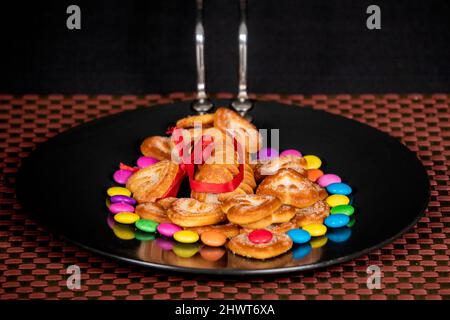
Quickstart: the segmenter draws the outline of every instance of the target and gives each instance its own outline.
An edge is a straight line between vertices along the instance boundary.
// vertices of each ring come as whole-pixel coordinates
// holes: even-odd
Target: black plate
[[[83,247],[108,256],[138,264],[163,269],[198,273],[221,274],[252,274],[275,273],[311,269],[343,262],[365,254],[392,241],[414,225],[425,209],[429,195],[429,183],[425,170],[415,155],[395,139],[366,125],[345,118],[320,111],[268,102],[258,102],[251,114],[258,128],[280,128],[280,149],[296,148],[305,154],[313,154],[322,158],[324,171],[337,174],[354,189],[353,200],[356,222],[351,228],[340,230],[342,236],[351,232],[350,238],[342,242],[333,242],[336,236],[330,237],[325,245],[319,248],[297,247],[285,255],[265,261],[258,261],[239,257],[227,252],[218,260],[213,262],[203,259],[199,252],[190,258],[182,258],[171,250],[165,251],[160,247],[161,241],[122,240],[116,237],[115,232],[132,232],[131,228],[114,226],[114,231],[107,224],[108,212],[105,206],[105,190],[113,184],[112,175],[120,162],[134,164],[139,155],[139,146],[143,138],[152,135],[161,135],[178,119],[191,113],[188,101],[173,104],[129,111],[89,122],[67,131],[41,145],[24,161],[20,171],[17,187],[18,196],[25,209],[46,227]],[[191,247],[177,246],[174,251],[188,253]],[[188,195],[186,183],[180,192]]]

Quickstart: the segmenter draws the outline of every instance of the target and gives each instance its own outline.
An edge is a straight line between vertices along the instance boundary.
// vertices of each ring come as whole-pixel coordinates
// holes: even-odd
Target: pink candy
[[[141,156],[137,161],[137,163],[138,167],[142,169],[143,168],[147,167],[156,163],[160,161],[152,157]]]
[[[293,149],[288,149],[281,152],[280,156],[286,156],[291,155],[295,156],[302,157],[302,155],[300,151]]]
[[[161,249],[165,251],[169,251],[173,249],[174,244],[172,240],[165,238],[158,238],[157,240],[156,238],[156,243]]]
[[[324,174],[318,179],[317,183],[322,187],[326,187],[331,184],[334,183],[339,183],[341,182],[341,178],[338,176],[334,174]]]
[[[271,148],[262,148],[258,153],[257,158],[262,161],[271,159],[275,158],[279,156],[279,153],[277,149]]]
[[[175,232],[182,230],[182,228],[174,224],[170,223],[162,223],[158,225],[157,230],[159,233],[163,235],[168,237],[172,237]]]
[[[126,184],[126,183],[128,179],[133,173],[133,171],[121,169],[115,172],[113,176],[114,181],[120,184]]]
[[[135,210],[133,206],[125,203],[112,203],[109,208],[109,209],[111,213],[116,214],[120,212],[134,212],[134,210]]]

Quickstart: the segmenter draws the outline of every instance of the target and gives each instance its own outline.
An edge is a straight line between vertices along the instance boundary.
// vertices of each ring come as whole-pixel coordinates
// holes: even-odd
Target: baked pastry
[[[143,203],[138,205],[135,209],[135,213],[139,215],[141,219],[145,219],[152,220],[159,223],[170,222],[170,220],[167,215],[166,210],[162,206],[157,203],[151,202],[146,202],[148,203]]]
[[[228,242],[227,247],[235,254],[246,257],[250,258],[261,259],[267,259],[278,256],[286,252],[291,249],[293,243],[289,236],[285,234],[279,233],[273,233],[271,240],[265,243],[254,243],[250,241],[248,237],[249,233],[243,233],[233,238]]]
[[[204,232],[209,231],[216,231],[221,233],[227,237],[227,238],[231,238],[239,234],[240,230],[239,226],[231,223],[226,223],[228,224],[221,224],[204,226],[196,227],[188,227],[183,229],[195,231],[196,232],[200,235]]]
[[[164,210],[166,210],[171,206],[173,202],[177,200],[177,198],[173,197],[165,197],[167,198],[163,198],[156,201],[157,204],[161,206]]]
[[[243,225],[252,223],[271,215],[281,206],[281,202],[276,197],[269,195],[261,195],[250,194],[246,195],[236,195],[225,200],[221,205],[222,211],[226,213],[229,221],[236,224]]]
[[[263,195],[272,195],[278,197],[283,204],[294,206],[300,208],[309,207],[318,201],[326,198],[327,194],[325,190],[316,184],[312,182],[293,169],[281,169],[276,174],[266,177],[257,188],[256,194]]]
[[[257,152],[262,146],[262,137],[256,127],[246,119],[230,109],[221,107],[217,109],[215,113],[214,122],[214,127],[219,128],[219,129],[236,138],[239,143],[243,146],[246,152],[251,153]]]
[[[155,164],[139,170],[132,175],[131,175],[126,184],[126,187],[132,192],[134,197],[138,203],[152,202],[164,196],[171,186],[174,181],[179,169],[178,165],[168,160],[163,160]]]
[[[294,170],[301,174],[301,175],[306,176],[306,172],[307,162],[303,157],[299,157],[294,155],[285,155],[287,156],[282,156],[266,161],[256,164],[254,172],[255,173],[255,177],[257,181],[261,181],[265,176],[273,175],[277,173],[281,169],[287,169],[289,168]]]
[[[305,225],[318,223],[320,224],[323,223],[324,219],[330,214],[330,208],[325,201],[318,201],[310,207],[308,207],[301,209],[296,209],[296,216],[293,220],[294,224],[295,223],[300,227],[307,226]]]
[[[270,215],[265,217],[258,221],[247,224],[241,224],[242,227],[249,230],[254,229],[268,228],[273,224],[279,224],[288,222],[292,220],[295,216],[298,209],[291,206],[283,205]]]
[[[172,203],[172,204],[166,213],[172,222],[182,227],[194,227],[211,225],[220,223],[226,220],[226,216],[220,209],[219,205],[211,203],[206,203],[190,198],[181,198]]]
[[[213,125],[214,121],[214,114],[205,114],[201,115],[195,115],[186,117],[181,119],[177,121],[176,126],[176,127],[181,128],[193,128],[193,127],[198,125],[202,127],[209,126]]]
[[[159,160],[165,160],[163,159],[170,160],[171,158],[171,153],[172,145],[171,141],[169,137],[157,136],[152,136],[145,139],[141,144],[140,149],[143,155],[155,158]]]

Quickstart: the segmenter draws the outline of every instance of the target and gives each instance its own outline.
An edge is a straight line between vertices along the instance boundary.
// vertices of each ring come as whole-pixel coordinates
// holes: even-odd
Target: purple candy
[[[174,244],[172,240],[165,238],[159,238],[155,240],[157,245],[163,250],[165,251],[169,251],[173,249]]]
[[[271,148],[263,148],[258,152],[257,159],[262,160],[267,160],[275,158],[279,156],[279,153],[277,149]]]
[[[136,204],[136,200],[130,197],[122,195],[115,195],[110,198],[111,203],[125,203],[130,205],[134,205]]]
[[[113,215],[109,214],[108,213],[107,222],[108,226],[112,229],[116,223],[114,219],[113,220]]]
[[[126,184],[126,183],[128,179],[133,173],[133,171],[121,169],[120,169],[116,171],[115,172],[113,176],[114,181],[120,184]]]
[[[159,160],[152,157],[141,156],[137,161],[137,164],[139,168],[144,168],[154,164],[158,162],[159,162]]]
[[[134,207],[126,203],[119,202],[121,203],[112,203],[109,208],[110,212],[114,214],[116,214],[122,212],[134,212]]]
[[[291,155],[295,156],[302,157],[302,155],[300,151],[293,149],[288,149],[281,152],[280,156],[286,156]]]
[[[334,174],[323,174],[317,181],[317,183],[322,187],[326,187],[330,184],[335,183],[339,183],[341,182],[341,178],[338,176]]]
[[[162,223],[158,225],[157,230],[159,233],[163,235],[168,237],[172,237],[175,232],[182,230],[182,228],[174,224],[170,223]]]

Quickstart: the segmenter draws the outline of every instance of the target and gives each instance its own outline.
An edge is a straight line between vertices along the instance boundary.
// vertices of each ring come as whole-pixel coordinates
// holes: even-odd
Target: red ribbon
[[[186,175],[188,176],[191,190],[196,192],[211,193],[224,193],[233,191],[242,183],[244,176],[244,167],[243,163],[239,163],[239,172],[231,181],[224,183],[210,183],[198,181],[194,179],[195,168],[195,164],[203,164],[209,158],[210,154],[205,155],[208,146],[213,146],[214,140],[211,136],[203,135],[193,148],[189,155],[183,152],[193,145],[189,144],[183,144],[183,136],[181,135],[176,144],[176,148],[178,148],[179,154],[181,161],[177,174],[172,184],[169,189],[161,198],[172,197],[176,197],[177,194],[182,181]],[[244,160],[242,148],[236,139],[233,137],[234,150],[238,152],[240,161]],[[176,130],[175,128],[172,132]]]

